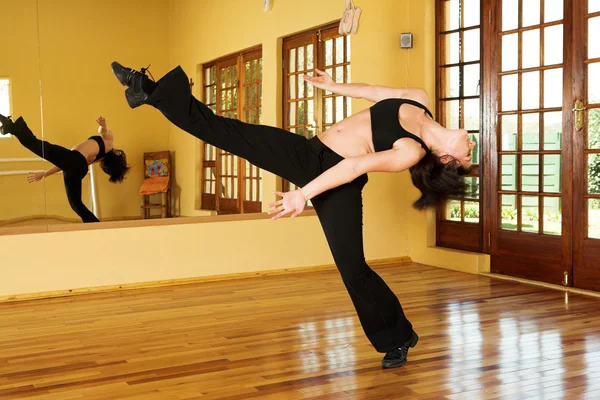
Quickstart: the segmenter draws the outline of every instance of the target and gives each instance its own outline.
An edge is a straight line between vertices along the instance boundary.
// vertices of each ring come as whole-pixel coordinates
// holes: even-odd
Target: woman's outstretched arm
[[[300,189],[284,193],[276,192],[282,199],[270,204],[271,209],[268,213],[269,215],[276,214],[272,219],[277,219],[291,212],[294,218],[302,212],[307,201],[328,190],[350,182],[362,175],[369,172],[399,172],[407,169],[418,162],[420,157],[418,152],[413,152],[409,155],[398,149],[389,150],[345,159],[323,173]]]
[[[335,83],[328,74],[315,68],[316,76],[304,75],[304,80],[321,89],[345,96],[359,99],[363,98],[373,102],[377,102],[389,98],[402,98],[411,99],[419,102],[424,105],[428,106],[429,98],[427,93],[424,89],[416,88],[394,88],[357,83]]]
[[[98,130],[98,134],[99,134],[106,140],[113,140],[114,136],[112,131],[107,129],[106,121],[104,117],[103,116],[99,116],[96,121],[99,125]]]
[[[44,172],[44,177],[47,177],[61,171],[61,169],[55,166],[54,166]]]
[[[45,171],[35,173],[31,173],[27,178],[28,183],[33,183],[41,180],[49,176],[61,171],[61,169],[55,166],[54,166],[49,169]]]

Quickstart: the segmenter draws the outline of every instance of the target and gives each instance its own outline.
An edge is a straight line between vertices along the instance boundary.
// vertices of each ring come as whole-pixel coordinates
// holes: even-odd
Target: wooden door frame
[[[564,1],[564,32],[571,32],[573,46],[566,43],[567,34],[563,40],[564,53],[563,84],[563,124],[562,147],[563,151],[562,166],[563,181],[562,188],[563,192],[562,215],[563,259],[563,265],[567,265],[568,281],[563,283],[566,286],[573,286],[574,277],[573,273],[574,259],[574,249],[573,245],[575,240],[574,232],[576,232],[574,224],[576,219],[574,206],[576,199],[577,190],[575,190],[576,180],[579,178],[575,172],[575,165],[577,157],[574,157],[575,132],[573,128],[573,112],[571,111],[577,88],[577,75],[581,73],[576,69],[575,57],[577,53],[574,49],[580,47],[575,40],[576,15],[574,13],[573,1]],[[564,79],[567,72],[573,79]]]
[[[573,227],[574,235],[574,285],[579,288],[594,290],[600,290],[600,266],[591,264],[590,260],[600,260],[600,239],[587,239],[588,227],[588,204],[584,194],[588,192],[587,177],[587,157],[584,157],[586,145],[586,131],[589,135],[589,109],[587,87],[585,80],[587,64],[584,62],[587,58],[587,36],[588,18],[584,17],[584,23],[574,25],[574,42],[582,44],[573,48],[574,69],[573,88],[576,99],[582,100],[588,112],[584,112],[584,126],[581,131],[574,132],[574,152],[573,169],[582,173],[575,174],[573,183],[574,211]],[[579,14],[583,16],[588,14],[583,12],[588,8],[584,0],[573,0],[573,15]],[[574,127],[575,115],[569,106],[570,116],[570,125]]]
[[[483,169],[482,173],[483,185],[481,204],[484,205],[481,215],[483,219],[483,252],[491,255],[496,238],[495,234],[498,229],[494,210],[498,209],[497,192],[498,179],[495,173],[498,169],[496,149],[497,149],[497,133],[498,122],[494,112],[498,107],[498,85],[494,73],[482,74],[482,103],[484,107],[482,118],[483,118],[482,139],[482,162]],[[483,16],[482,20],[483,42],[487,43],[483,50],[482,61],[485,65],[485,70],[495,72],[497,67],[492,70],[492,66],[497,66],[499,62],[497,49],[498,41],[495,37],[501,11],[499,0],[483,1]]]

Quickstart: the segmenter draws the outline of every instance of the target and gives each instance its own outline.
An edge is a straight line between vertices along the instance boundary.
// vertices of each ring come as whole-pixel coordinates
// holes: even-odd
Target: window
[[[7,78],[0,78],[0,114],[4,116],[10,116],[11,112],[10,101],[10,80]],[[5,138],[11,135],[1,135]]]
[[[437,210],[436,245],[444,247],[450,247],[464,250],[481,251],[482,223],[480,216],[480,155],[479,148],[482,116],[481,105],[481,31],[480,0],[438,0],[436,5],[438,18],[437,25],[437,79],[438,119],[441,125],[451,129],[467,129],[472,139],[477,144],[473,152],[473,168],[467,178],[467,182],[474,192],[469,198],[449,200]]]
[[[315,90],[313,86],[304,82],[303,74],[314,74],[315,67],[329,74],[334,81],[341,83],[349,83],[351,74],[350,60],[351,54],[350,37],[338,34],[338,25],[337,23],[285,38],[283,42],[284,89],[283,98],[283,128],[292,132],[310,138],[322,132],[352,114],[351,99],[328,91]],[[284,180],[283,185],[283,190],[290,190],[290,183]]]
[[[228,56],[207,64],[203,66],[203,83],[202,92],[203,102],[217,114],[225,117],[239,119],[247,123],[260,124],[262,120],[261,100],[262,94],[262,52],[260,48],[253,48],[232,56]],[[221,214],[252,213],[261,212],[261,170],[247,161],[204,142],[202,150],[202,176],[201,180],[202,196],[202,209],[214,210]]]
[[[480,154],[479,150],[482,115],[481,106],[481,39],[480,0],[438,0],[436,4],[437,8],[437,100],[438,117],[440,124],[451,129],[465,129],[469,131],[472,140],[477,143],[473,153],[473,168],[467,179],[468,185],[475,189],[470,198],[462,199],[451,199],[437,211],[436,241],[438,246],[449,247],[473,251],[482,251],[482,222],[480,216]]]

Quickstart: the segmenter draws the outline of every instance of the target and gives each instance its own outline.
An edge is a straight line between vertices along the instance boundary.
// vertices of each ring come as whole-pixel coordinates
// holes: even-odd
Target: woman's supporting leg
[[[143,79],[143,84],[136,81],[126,90],[145,90],[149,96],[145,102],[157,108],[175,125],[194,136],[208,143],[245,159],[257,166],[302,186],[318,175],[318,161],[310,149],[306,138],[278,128],[261,125],[248,124],[240,121],[215,115],[212,110],[192,96],[188,78],[181,67],[177,67],[155,83],[150,81],[147,77],[138,74],[136,80]],[[117,72],[117,77],[124,75]]]
[[[67,173],[78,175],[82,173],[81,168],[82,166],[81,159],[86,160],[81,153],[67,149],[61,146],[57,145],[38,139],[28,127],[24,120],[20,117],[13,124],[12,134],[18,139],[23,146],[35,154],[51,163]],[[85,163],[85,170],[84,177],[87,172],[87,160]]]
[[[404,345],[412,337],[412,326],[405,316],[402,308],[396,296],[386,284],[367,264],[364,257],[362,223],[362,189],[367,181],[367,176],[363,175],[352,182],[330,190],[319,195],[312,200],[318,215],[336,264],[356,310],[365,333],[377,351],[383,353],[395,350]]]
[[[71,176],[68,174],[63,174],[65,189],[70,206],[77,214],[81,218],[84,223],[100,222],[98,218],[86,207],[81,198],[82,192],[82,178],[75,176]]]

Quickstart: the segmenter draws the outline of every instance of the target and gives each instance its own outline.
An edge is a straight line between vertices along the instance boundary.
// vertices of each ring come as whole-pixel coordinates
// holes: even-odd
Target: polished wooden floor
[[[420,337],[419,345],[410,351],[408,364],[396,370],[381,370],[381,355],[373,351],[363,334],[344,287],[335,271],[284,275],[16,303],[0,303],[0,399],[138,399],[142,400],[195,399],[314,399],[600,399],[600,299],[527,285],[413,264],[377,269],[401,300]]]

